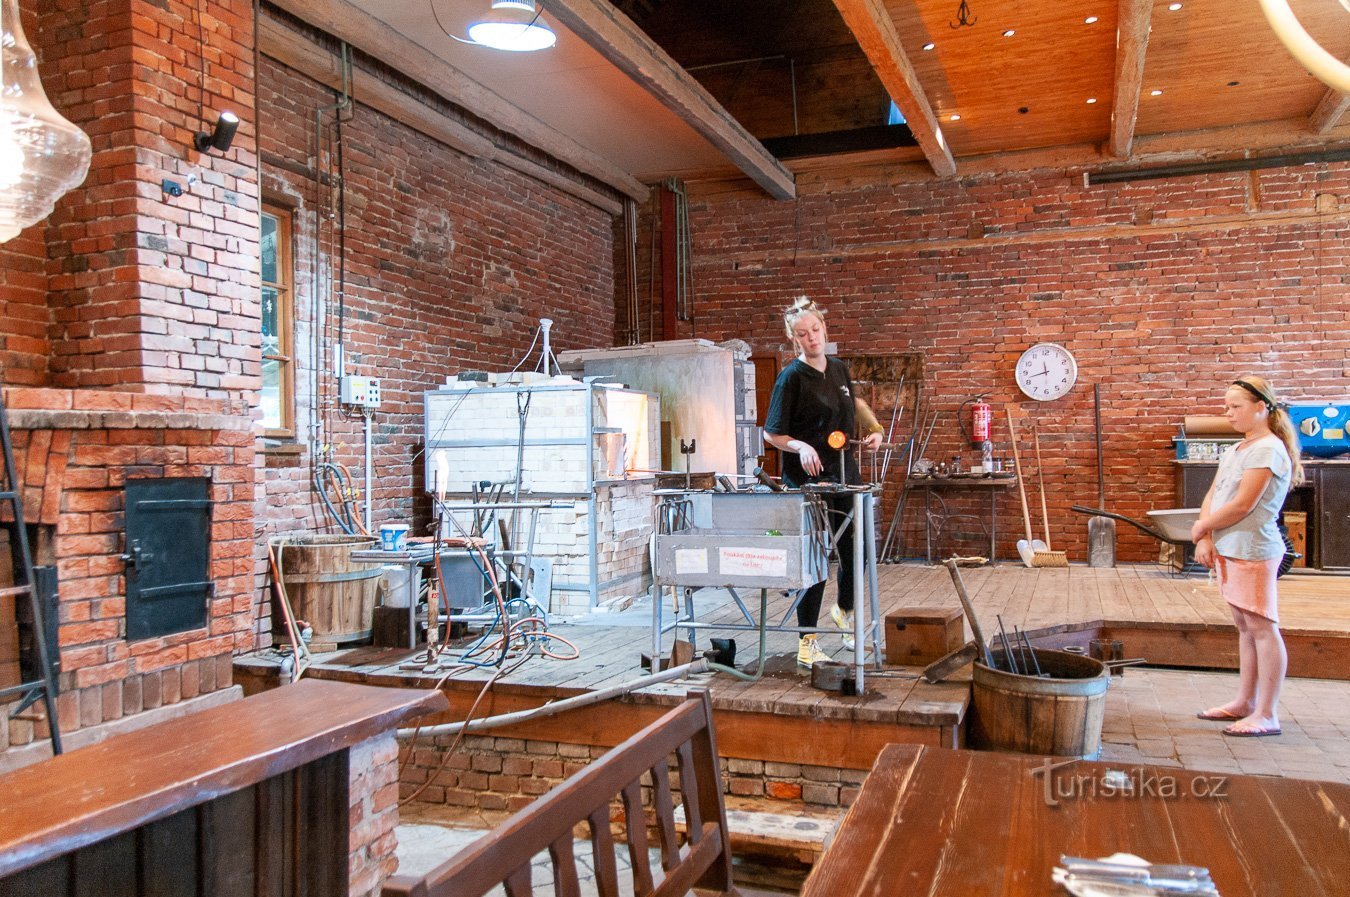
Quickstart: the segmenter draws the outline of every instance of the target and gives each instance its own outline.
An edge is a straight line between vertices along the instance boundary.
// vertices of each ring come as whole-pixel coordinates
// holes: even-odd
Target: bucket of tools
[[[1096,759],[1099,753],[1109,675],[1107,667],[1097,659],[1056,650],[1019,648],[1008,652],[997,650],[992,652],[993,667],[977,660],[973,674],[973,711],[970,718],[969,737],[973,747],[1024,753]]]

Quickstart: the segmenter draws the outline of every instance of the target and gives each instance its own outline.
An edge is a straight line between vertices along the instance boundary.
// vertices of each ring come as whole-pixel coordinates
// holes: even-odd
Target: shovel
[[[1116,536],[1115,521],[1107,517],[1095,516],[1088,520],[1088,566],[1106,568],[1115,567],[1115,552]],[[1099,384],[1094,384],[1094,410],[1099,488],[1098,508],[1106,506]]]
[[[1034,567],[1033,560],[1037,551],[1047,551],[1046,543],[1033,538],[1032,528],[1024,485],[1024,472],[1017,447],[1017,436],[1011,410],[1005,407],[1009,428],[1010,440],[1012,444],[1017,477],[1019,495],[1024,522],[1026,538],[1017,542],[1017,550],[1021,559],[1026,567]]]

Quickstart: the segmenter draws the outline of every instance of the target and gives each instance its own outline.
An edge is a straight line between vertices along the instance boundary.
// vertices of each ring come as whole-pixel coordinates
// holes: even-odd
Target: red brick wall
[[[253,10],[247,0],[215,0],[207,4],[123,0],[102,6],[60,2],[45,6],[34,41],[44,58],[47,91],[61,111],[90,135],[95,154],[86,182],[66,198],[47,222],[32,228],[45,237],[51,325],[47,382],[61,387],[97,387],[249,399],[257,379],[257,232],[253,97]],[[192,133],[212,126],[219,110],[232,109],[243,122],[229,153],[200,154],[192,144]],[[178,182],[184,194],[174,198],[160,190],[161,180]]]
[[[336,103],[335,93],[265,56],[260,63],[258,93],[264,194],[294,206],[298,375],[297,432],[303,456],[269,456],[264,517],[269,531],[331,526],[309,486],[311,470],[308,442],[312,397],[313,274],[317,241],[319,269],[332,283],[323,367],[331,372],[331,345],[336,342],[340,244],[345,243],[344,335],[348,373],[380,377],[384,401],[375,416],[375,520],[429,520],[429,508],[420,500],[422,395],[459,370],[510,370],[526,355],[541,317],[554,318],[554,349],[608,345],[614,318],[613,234],[610,215],[557,189],[492,162],[467,157],[358,103],[341,124],[345,198],[345,238],[339,231],[338,192],[288,169],[313,165],[315,109]],[[325,439],[359,482],[363,472],[360,421],[343,418],[336,406],[336,383],[326,374],[320,385]],[[337,174],[333,116],[325,112],[323,169]],[[433,97],[420,100],[445,115],[467,121],[464,116]],[[358,79],[381,69],[357,55]],[[537,346],[525,368],[538,366]]]
[[[1085,558],[1086,518],[1066,510],[1072,503],[1095,504],[1097,498],[1091,383],[1102,383],[1108,508],[1141,519],[1147,509],[1174,507],[1171,438],[1185,413],[1217,413],[1224,384],[1246,370],[1269,376],[1289,399],[1350,399],[1350,166],[1339,164],[1084,187],[1081,174],[1056,171],[938,181],[876,171],[862,178],[801,177],[797,202],[776,202],[746,192],[691,196],[696,335],[716,340],[738,337],[767,352],[783,344],[779,311],[801,292],[821,301],[842,354],[921,351],[927,367],[925,387],[942,414],[928,456],[946,460],[959,446],[953,413],[964,397],[986,393],[996,409],[994,435],[1000,451],[1008,451],[1003,409],[1012,401],[1039,426],[1053,541],[1077,560]],[[1046,405],[1026,400],[1016,389],[1010,371],[1021,350],[1038,341],[1060,341],[1076,354],[1079,383],[1069,396]],[[1157,542],[1121,524],[1120,556],[1130,560],[1156,556]],[[1021,524],[1012,499],[1001,521],[1010,544]]]

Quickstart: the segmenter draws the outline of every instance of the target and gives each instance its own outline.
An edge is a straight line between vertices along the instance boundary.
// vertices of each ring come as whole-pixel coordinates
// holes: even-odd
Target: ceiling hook
[[[949,23],[949,27],[953,29],[959,28],[963,26],[972,27],[976,24],[977,19],[973,18],[968,4],[966,0],[961,0],[957,12],[957,21],[954,23]]]

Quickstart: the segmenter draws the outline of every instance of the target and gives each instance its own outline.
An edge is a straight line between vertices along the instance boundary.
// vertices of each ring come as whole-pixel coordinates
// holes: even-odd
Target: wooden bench
[[[695,890],[733,897],[731,859],[709,694],[703,690],[692,692],[685,702],[588,765],[584,769],[421,878],[395,876],[384,885],[383,897],[479,897],[500,884],[509,897],[532,895],[531,861],[546,850],[550,856],[557,895],[579,895],[579,879],[573,848],[575,826],[588,823],[599,897],[617,897],[621,892],[610,819],[611,802],[622,799],[634,897],[674,897]],[[643,779],[649,775],[653,790],[653,809],[664,878],[655,882],[648,856],[647,822],[641,798]],[[687,828],[683,844],[678,837],[668,760],[675,756]]]

